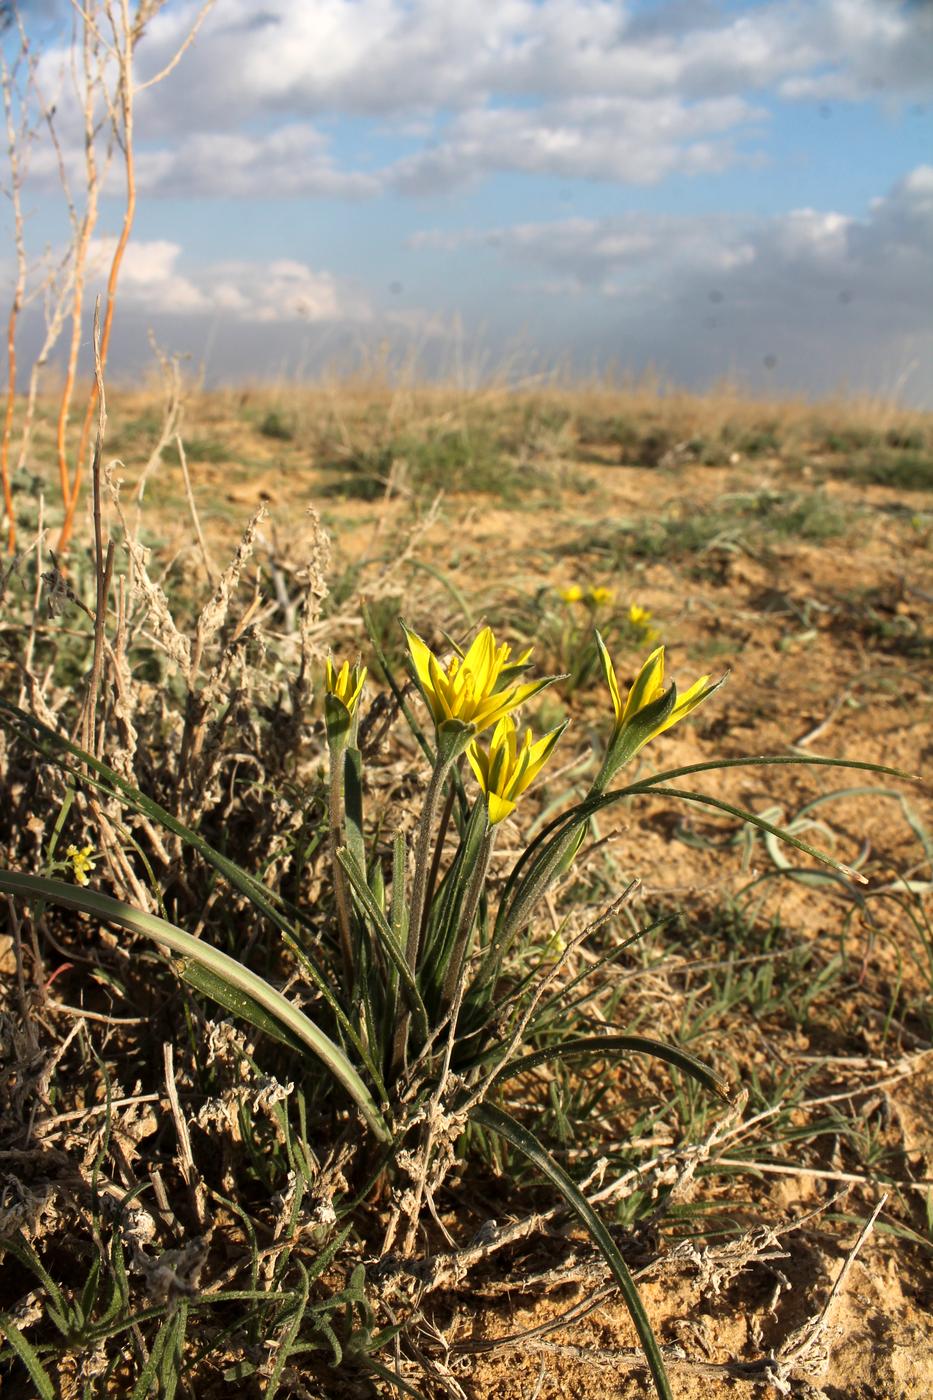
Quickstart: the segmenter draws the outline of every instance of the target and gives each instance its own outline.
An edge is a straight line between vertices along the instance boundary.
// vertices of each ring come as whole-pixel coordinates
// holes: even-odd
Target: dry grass
[[[599,583],[617,594],[598,619],[631,671],[639,654],[623,618],[631,600],[651,609],[678,681],[731,666],[730,686],[644,761],[662,766],[771,751],[842,755],[919,771],[930,754],[933,417],[878,403],[756,404],[727,388],[704,397],[598,384],[477,390],[364,382],[190,395],[178,447],[149,462],[163,419],[155,393],[110,394],[106,457],[119,456],[120,507],[103,495],[116,554],[105,646],[95,657],[95,572],[85,536],[61,576],[33,551],[0,573],[0,693],[64,736],[83,731],[119,773],[307,913],[309,940],[324,948],[333,914],[324,854],[324,750],[316,676],[327,651],[375,659],[358,610],[364,594],[388,665],[400,660],[396,612],[437,640],[488,620],[508,636],[535,642],[542,671],[586,656],[589,615],[559,601],[556,584]],[[933,1368],[923,1317],[929,1304],[933,948],[927,792],[883,782],[884,797],[831,770],[732,770],[709,776],[706,791],[778,820],[867,874],[864,896],[725,817],[656,796],[602,824],[594,850],[554,897],[545,935],[584,927],[637,875],[640,901],[607,924],[567,970],[587,987],[586,1025],[662,1034],[712,1062],[749,1096],[741,1116],[636,1058],[529,1074],[509,1087],[509,1105],[539,1132],[612,1223],[666,1345],[677,1396],[788,1394],[927,1396]],[[481,1143],[425,1209],[407,1257],[375,1260],[393,1202],[379,1184],[354,1202],[362,1165],[318,1074],[301,1071],[286,1049],[228,1024],[150,948],[71,915],[9,904],[4,957],[2,1227],[8,1250],[0,1307],[65,1395],[198,1395],[393,1393],[382,1366],[424,1395],[644,1394],[628,1328],[598,1257],[510,1150]],[[0,733],[3,865],[41,873],[72,843],[96,847],[99,883],[240,955],[313,1009],[303,966],[193,849],[36,756],[21,730]],[[561,769],[532,793],[500,848],[499,876],[529,830],[585,787],[608,714],[597,676],[582,663],[576,685],[544,693],[538,724],[572,718]],[[375,846],[413,823],[420,781],[415,744],[379,694],[364,722]],[[41,497],[53,465],[49,425],[39,423],[30,478],[17,482],[20,538],[53,525]],[[24,1350],[0,1353],[5,1395],[35,1395]],[[842,1267],[870,1218],[874,1229],[841,1280]],[[636,925],[653,930],[624,953],[617,948]],[[554,1035],[574,1013],[555,1002]]]

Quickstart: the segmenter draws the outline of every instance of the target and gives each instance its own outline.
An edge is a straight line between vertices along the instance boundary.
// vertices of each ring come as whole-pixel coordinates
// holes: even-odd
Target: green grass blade
[[[345,1035],[376,1082],[378,1074],[346,1013],[316,962],[295,940],[295,929],[280,907],[287,902],[214,848],[198,833],[187,827],[153,800],[128,783],[106,765],[10,703],[0,698],[0,716],[6,716],[8,725],[38,752],[81,782],[97,787],[171,832],[191,847],[249,900],[300,952],[303,965],[332,1010]],[[80,761],[80,767],[69,765],[62,756],[65,752]],[[289,907],[297,922],[301,920],[300,912]]]
[[[790,845],[857,882],[863,884],[867,883],[867,879],[857,871],[796,837],[785,829],[774,825],[753,813],[708,795],[669,787],[656,787],[651,791],[717,809],[750,824]]]
[[[636,1285],[621,1254],[603,1222],[569,1176],[531,1132],[498,1107],[482,1103],[470,1112],[471,1120],[508,1141],[554,1184],[585,1227],[600,1250],[619,1286],[640,1340],[657,1393],[661,1400],[674,1400],[660,1350]]]
[[[209,998],[236,1017],[249,1023],[269,1037],[303,1055],[307,1047],[301,1039],[288,1030],[278,1018],[268,1012],[257,1000],[242,989],[234,987],[225,978],[203,964],[192,959],[185,959],[180,970],[184,981],[196,991]]]
[[[27,1371],[35,1387],[39,1400],[56,1400],[57,1393],[53,1382],[42,1365],[35,1350],[6,1313],[0,1313],[0,1331],[6,1338]]]
[[[918,776],[896,768],[871,762],[803,754],[768,754],[762,755],[705,761],[660,772],[639,780],[618,791],[630,792],[697,773],[739,767],[784,765],[825,766],[872,772],[912,782],[922,781]]]
[[[873,772],[911,782],[920,781],[916,776],[888,766],[862,761],[806,755],[764,755],[731,759],[713,760],[663,771],[601,795],[586,799],[553,820],[536,835],[515,863],[504,885],[500,901],[500,912],[508,908],[517,884],[529,864],[541,858],[541,848],[559,840],[568,826],[587,818],[625,798],[659,790],[659,784],[694,773],[745,767],[782,765],[825,766]],[[800,845],[800,849],[831,865],[836,864],[811,848]],[[754,820],[745,813],[734,812],[744,819]],[[777,830],[777,835],[785,840],[783,831]]]
[[[92,890],[70,885],[60,881],[0,870],[0,890],[22,897],[37,898],[83,912],[150,938],[187,960],[199,963],[235,989],[244,992],[275,1018],[294,1036],[317,1055],[358,1106],[371,1130],[380,1141],[390,1141],[389,1130],[362,1079],[342,1051],[302,1012],[261,978],[221,951],[209,946],[162,919]]]
[[[367,921],[398,974],[413,1018],[423,1040],[428,1036],[428,1019],[427,1012],[412,973],[408,966],[403,947],[396,943],[392,928],[379,906],[362,872],[351,854],[345,849],[340,849],[336,855],[348,877],[353,895],[363,916]]]
[[[183,1371],[184,1344],[187,1329],[188,1311],[187,1301],[182,1298],[177,1302],[175,1311],[167,1325],[167,1334],[165,1344],[162,1349],[158,1373],[160,1393],[164,1400],[173,1400]]]
[[[274,1361],[265,1392],[266,1400],[273,1400],[279,1389],[283,1373],[296,1338],[303,1322],[309,1299],[310,1282],[307,1271],[300,1260],[295,1259],[300,1276],[300,1284],[295,1299],[294,1309],[276,1345]]]
[[[704,1063],[678,1047],[647,1037],[632,1035],[606,1035],[571,1039],[531,1053],[503,1067],[491,1081],[495,1085],[554,1060],[579,1056],[608,1057],[614,1052],[627,1051],[646,1054],[671,1064],[723,1099],[730,1101],[728,1084]]]

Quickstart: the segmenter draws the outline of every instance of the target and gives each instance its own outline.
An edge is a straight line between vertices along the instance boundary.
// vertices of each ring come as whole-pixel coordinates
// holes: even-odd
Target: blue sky
[[[734,373],[752,388],[791,393],[901,389],[908,400],[933,407],[933,5],[912,0],[669,0],[476,0],[459,7],[437,0],[217,0],[192,47],[165,83],[140,96],[137,113],[140,206],[121,288],[115,348],[128,371],[143,363],[149,326],[166,348],[205,357],[209,379],[260,378],[318,368],[334,353],[382,344],[419,348],[425,370],[448,368],[464,357],[492,368],[525,356],[529,369],[571,363],[585,371],[609,362],[638,374],[648,365],[695,389]],[[70,18],[53,0],[26,8],[27,24],[43,52],[39,73],[47,97],[55,96],[68,160],[81,156],[65,75]],[[35,248],[64,237],[64,208],[48,162],[33,160],[28,232]],[[138,49],[139,79],[159,70],[188,29],[197,6],[167,0]],[[120,199],[107,198],[97,232],[102,257],[119,225]]]

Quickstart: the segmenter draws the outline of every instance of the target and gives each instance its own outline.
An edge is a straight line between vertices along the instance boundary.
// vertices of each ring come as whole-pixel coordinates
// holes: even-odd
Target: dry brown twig
[[[55,105],[38,86],[36,61],[20,12],[15,13],[21,47],[12,69],[3,58],[0,73],[5,117],[16,257],[16,271],[7,325],[8,381],[0,447],[0,485],[10,553],[15,547],[15,525],[9,464],[17,375],[16,338],[22,308],[37,296],[45,302],[46,337],[31,367],[18,456],[18,469],[26,462],[41,373],[68,322],[70,326],[55,432],[59,487],[64,516],[58,543],[59,553],[65,553],[73,533],[97,401],[96,373],[85,410],[73,465],[70,461],[69,426],[84,333],[84,306],[90,258],[104,181],[115,151],[121,154],[124,170],[124,210],[107,277],[98,351],[102,369],[106,370],[121,267],[134,223],[136,200],[134,108],[137,93],[160,83],[179,65],[215,2],[204,0],[176,51],[160,71],[138,84],[133,73],[136,50],[148,26],[164,7],[166,0],[139,0],[132,12],[128,0],[89,0],[85,6],[72,0],[75,24],[70,56],[74,106],[84,160],[78,199],[69,172],[73,152],[61,144]],[[22,196],[31,148],[42,128],[54,154],[69,232],[66,248],[59,260],[45,256],[35,261],[33,278],[25,236]],[[20,69],[26,74],[22,92],[15,85]]]

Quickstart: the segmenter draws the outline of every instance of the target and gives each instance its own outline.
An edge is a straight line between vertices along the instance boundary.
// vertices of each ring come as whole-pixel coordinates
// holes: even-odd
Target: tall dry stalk
[[[3,434],[0,444],[0,476],[9,550],[16,547],[9,459],[16,394],[16,332],[22,308],[29,295],[45,295],[46,340],[32,366],[19,459],[24,460],[35,409],[38,378],[68,321],[70,329],[56,423],[56,462],[64,516],[58,542],[59,552],[67,550],[74,528],[97,403],[97,375],[91,387],[74,458],[69,433],[81,344],[85,334],[85,300],[90,249],[98,220],[102,183],[116,151],[122,157],[124,173],[124,212],[108,273],[99,346],[101,371],[106,367],[117,300],[118,281],[135,219],[136,195],[134,106],[138,93],[161,82],[174,70],[200,29],[215,0],[204,0],[178,48],[159,72],[140,84],[133,75],[136,50],[149,24],[168,0],[103,0],[73,1],[74,21],[71,54],[72,79],[80,115],[84,157],[80,199],[74,195],[56,126],[54,107],[40,90],[22,19],[17,13],[22,56],[28,67],[33,105],[41,120],[31,127],[25,115],[17,126],[14,114],[14,84],[6,66],[0,71],[6,117],[18,269],[8,324],[8,378]],[[25,148],[42,123],[54,150],[70,227],[66,260],[56,269],[43,261],[38,285],[29,290],[29,262],[23,233],[22,202]]]

